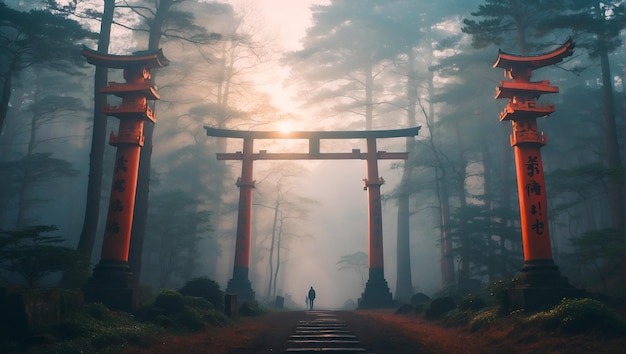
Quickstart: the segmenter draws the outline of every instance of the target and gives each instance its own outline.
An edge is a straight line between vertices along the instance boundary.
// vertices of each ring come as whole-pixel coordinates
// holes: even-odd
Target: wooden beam
[[[254,131],[232,130],[215,128],[204,126],[208,136],[230,138],[271,139],[307,139],[311,140],[330,139],[357,139],[380,138],[408,137],[417,136],[421,126],[403,129],[387,130],[346,131],[295,131],[291,132],[273,131]]]
[[[252,154],[252,159],[255,160],[331,160],[335,159],[339,160],[346,159],[354,159],[365,160],[367,156],[367,153],[362,153],[358,150],[354,150],[350,153],[317,153],[313,154],[307,153],[269,153],[262,151],[261,152]],[[408,152],[393,152],[379,151],[377,154],[377,159],[381,160],[396,159],[408,159]],[[242,160],[243,155],[240,151],[235,153],[217,153],[217,160]]]

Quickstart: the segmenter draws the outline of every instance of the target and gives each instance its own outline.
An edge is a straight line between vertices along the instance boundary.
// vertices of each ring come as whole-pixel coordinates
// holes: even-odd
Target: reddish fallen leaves
[[[391,353],[395,354],[410,353],[536,353],[620,353],[626,346],[626,338],[608,338],[590,334],[573,336],[567,336],[544,331],[540,328],[515,326],[514,322],[507,322],[472,333],[467,327],[446,327],[440,322],[429,321],[418,315],[394,315],[390,309],[378,311],[358,311],[336,312],[337,316],[348,323],[349,327],[357,336],[365,348],[379,354]],[[160,343],[149,348],[131,348],[125,353],[130,354],[161,353],[200,353],[225,354],[280,353],[284,350],[288,336],[295,331],[295,327],[299,321],[305,318],[304,311],[291,311],[289,312],[274,312],[258,317],[248,317],[240,319],[235,327],[216,328],[212,327],[202,332],[190,334],[165,336]]]

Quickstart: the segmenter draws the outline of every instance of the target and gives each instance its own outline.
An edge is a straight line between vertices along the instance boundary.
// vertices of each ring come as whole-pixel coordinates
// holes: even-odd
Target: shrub
[[[218,327],[228,326],[233,324],[233,322],[227,315],[222,312],[217,311],[213,310],[209,310],[203,317],[206,322],[214,326],[220,326]]]
[[[257,316],[261,315],[263,311],[261,309],[258,304],[258,303],[254,302],[244,301],[240,307],[239,310],[239,314],[242,316]]]
[[[402,304],[394,313],[394,314],[401,315],[410,314],[414,314],[415,312],[415,307],[412,305],[406,304]]]
[[[195,308],[201,310],[214,310],[215,306],[211,303],[205,299],[201,297],[189,296],[185,296],[183,297],[184,303],[184,305],[190,307]]]
[[[431,299],[430,297],[423,293],[417,293],[413,295],[410,300],[410,304],[415,306],[419,304],[426,304],[430,303]]]
[[[111,319],[113,315],[109,309],[102,303],[89,303],[84,306],[84,313],[96,319],[104,321]]]
[[[449,326],[459,326],[464,325],[468,323],[470,318],[469,313],[465,311],[459,311],[459,309],[447,312],[443,315],[444,323],[445,324]]]
[[[453,298],[448,296],[445,296],[432,300],[425,313],[425,317],[430,319],[439,318],[444,314],[455,309],[456,305]]]
[[[173,314],[169,317],[172,319],[174,329],[182,330],[199,331],[203,330],[205,328],[205,324],[203,316],[197,311],[193,309],[189,308],[185,308],[184,310]]]
[[[497,309],[485,309],[485,310],[477,313],[469,319],[469,323],[471,332],[474,332],[483,327],[483,326],[492,322],[497,318]]]
[[[491,297],[495,300],[496,305],[498,305],[498,311],[502,314],[510,312],[511,306],[509,296],[509,291],[514,287],[518,280],[516,277],[511,279],[501,279],[493,282],[486,287],[486,289]]]
[[[425,303],[420,303],[416,305],[415,306],[415,313],[421,313],[425,312],[428,307],[429,306]]]
[[[477,311],[482,309],[486,306],[486,302],[478,295],[473,295],[468,297],[467,297],[460,301],[458,307],[459,310],[464,311]]]
[[[160,308],[164,309],[169,312],[178,312],[184,310],[184,303],[183,296],[175,290],[163,289],[155,299],[154,306]]]
[[[187,296],[199,297],[203,298],[214,305],[218,309],[223,309],[224,303],[224,293],[221,291],[218,283],[206,277],[199,277],[193,279],[188,282],[179,290],[180,294]]]
[[[59,341],[42,348],[37,348],[35,352],[52,353],[119,352],[122,347],[127,347],[132,345],[145,346],[156,341],[161,333],[160,329],[152,324],[136,322],[131,314],[111,312],[103,304],[88,304],[70,314],[65,320],[51,328],[51,332]]]
[[[619,315],[614,312],[607,306],[599,301],[586,298],[580,299],[565,299],[559,304],[550,310],[545,312],[540,312],[529,317],[528,321],[532,322],[536,321],[542,324],[547,329],[560,329],[564,332],[571,333],[593,332],[611,334],[623,333],[625,328],[624,322]]]
[[[170,328],[173,324],[173,322],[168,316],[164,315],[157,315],[150,321],[154,324],[163,328]]]

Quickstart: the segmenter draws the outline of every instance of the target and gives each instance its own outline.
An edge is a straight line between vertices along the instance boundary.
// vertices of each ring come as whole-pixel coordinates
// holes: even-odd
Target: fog
[[[474,279],[484,284],[517,275],[523,263],[513,148],[509,145],[510,123],[498,121],[506,102],[494,99],[494,91],[504,76],[492,66],[500,51],[523,54],[544,53],[572,38],[577,44],[575,55],[559,64],[534,71],[533,80],[549,80],[560,92],[540,99],[557,105],[556,112],[538,123],[549,139],[542,149],[554,260],[574,284],[609,293],[620,290],[620,275],[609,271],[624,258],[604,251],[588,255],[575,243],[596,230],[623,229],[623,201],[609,198],[618,189],[610,176],[623,165],[624,69],[623,29],[613,30],[608,52],[597,52],[594,33],[569,27],[545,26],[547,17],[584,10],[551,8],[528,20],[527,27],[497,34],[482,33],[477,23],[496,15],[472,15],[490,1],[408,1],[269,0],[189,1],[174,4],[159,44],[170,65],[152,70],[160,98],[153,106],[157,114],[150,160],[149,200],[144,243],[140,256],[139,283],[155,290],[181,287],[193,277],[210,277],[224,290],[233,275],[241,161],[217,161],[217,154],[242,151],[242,139],[208,137],[203,127],[259,131],[316,131],[389,130],[420,126],[417,138],[377,139],[378,151],[409,152],[409,160],[378,160],[383,206],[384,278],[396,300],[398,266],[411,271],[410,290],[398,297],[404,301],[419,291],[429,295]],[[99,205],[87,196],[93,145],[94,69],[79,52],[80,46],[97,49],[98,35],[63,32],[49,39],[32,26],[32,43],[16,64],[9,55],[0,54],[1,79],[6,83],[0,142],[0,230],[16,230],[36,225],[56,225],[66,247],[76,249],[83,238],[87,206],[100,205],[90,267],[100,262],[116,147],[104,146]],[[356,306],[368,279],[367,267],[340,269],[342,257],[368,252],[368,195],[364,188],[366,160],[254,161],[254,167],[253,211],[249,279],[258,301],[271,305],[276,295],[285,296],[289,307],[304,307],[306,293],[312,285],[317,291],[316,307],[331,309]],[[109,53],[126,54],[147,49],[150,11],[115,8]],[[42,10],[98,33],[101,23],[87,14],[102,11],[102,1],[84,1],[62,11],[46,8],[37,0],[5,1],[2,11]],[[255,140],[254,153],[308,152],[306,140]],[[321,152],[366,152],[365,140],[322,140]],[[624,17],[617,2],[606,2],[601,23]],[[8,21],[0,30],[9,39],[25,24]],[[57,286],[62,275],[58,271],[39,280],[39,286]],[[17,273],[2,268],[2,282],[24,283]],[[108,82],[124,83],[122,70],[109,69]],[[118,133],[118,119],[108,116],[106,131]],[[411,255],[398,265],[398,241]],[[0,42],[0,52],[9,53],[20,42]],[[404,222],[409,226],[406,242],[397,226]],[[400,203],[407,202],[407,216],[399,216]],[[133,0],[128,4],[154,6],[151,1]],[[110,94],[107,103],[117,106],[122,100]],[[444,236],[451,240],[450,250],[441,245]],[[447,262],[452,267],[446,275],[441,265]]]

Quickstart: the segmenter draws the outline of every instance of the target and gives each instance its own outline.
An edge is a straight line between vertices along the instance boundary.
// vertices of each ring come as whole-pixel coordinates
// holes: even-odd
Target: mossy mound
[[[619,315],[606,305],[599,301],[587,298],[579,299],[565,299],[549,311],[541,312],[529,316],[527,320],[532,323],[537,323],[543,325],[545,329],[552,330],[558,329],[569,334],[587,333],[610,334],[624,334],[625,328],[624,320]]]

